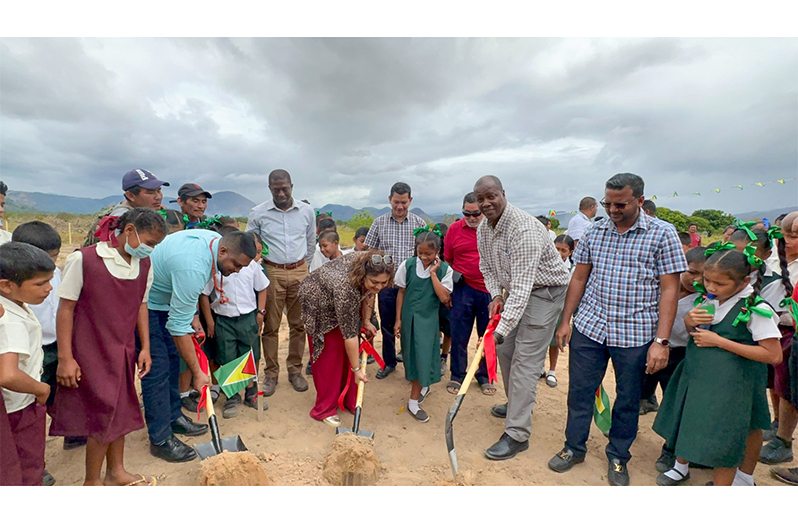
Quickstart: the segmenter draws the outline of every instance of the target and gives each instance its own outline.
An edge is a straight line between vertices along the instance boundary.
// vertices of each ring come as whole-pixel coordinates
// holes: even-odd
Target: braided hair
[[[788,264],[786,256],[786,245],[784,239],[778,239],[776,241],[782,281],[783,286],[785,290],[785,297],[787,298],[791,297],[794,291],[794,288],[791,282],[789,273]]]
[[[713,253],[707,260],[705,266],[705,271],[710,269],[719,271],[728,276],[735,282],[740,283],[752,272],[752,267],[744,253],[736,250],[723,250]],[[761,292],[762,282],[761,276],[753,284],[753,293],[746,299],[745,306],[749,308],[754,306]]]

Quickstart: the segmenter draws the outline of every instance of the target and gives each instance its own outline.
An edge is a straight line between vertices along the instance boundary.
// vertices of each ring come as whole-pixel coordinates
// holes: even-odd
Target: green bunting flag
[[[611,426],[612,417],[610,401],[602,385],[600,385],[595,394],[595,399],[593,411],[595,424],[601,431],[605,435],[609,433]]]
[[[674,192],[672,196],[672,198],[678,197],[678,196],[677,192]]]
[[[732,188],[740,188],[738,189],[743,190],[743,185],[736,185],[731,187]]]
[[[233,396],[245,388],[257,376],[257,369],[251,349],[247,354],[224,365],[220,366],[214,374],[224,394],[229,398]]]
[[[693,192],[694,196],[695,195],[701,196],[701,193],[699,192]]]
[[[651,197],[651,201],[655,201],[657,200],[657,196],[655,195]]]

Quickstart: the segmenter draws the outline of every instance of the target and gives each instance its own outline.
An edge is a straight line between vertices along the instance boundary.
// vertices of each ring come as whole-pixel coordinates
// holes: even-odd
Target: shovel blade
[[[370,431],[362,430],[358,430],[355,434],[360,437],[362,437],[370,439],[374,439],[374,433]],[[336,430],[336,435],[346,434],[347,433],[355,433],[351,428],[337,427]]]
[[[222,451],[235,452],[240,452],[247,451],[247,448],[239,436],[238,436],[221,439]],[[194,446],[195,449],[201,461],[219,454],[214,446],[212,441],[209,442],[201,443]]]

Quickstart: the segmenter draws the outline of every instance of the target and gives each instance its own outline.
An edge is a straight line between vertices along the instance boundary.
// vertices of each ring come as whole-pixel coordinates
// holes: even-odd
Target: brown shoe
[[[299,372],[295,374],[289,374],[289,381],[293,387],[297,392],[303,392],[308,390],[308,383],[304,377],[303,378]]]
[[[277,383],[277,378],[273,378],[265,377],[263,383],[263,392],[264,396],[270,396],[274,394]]]

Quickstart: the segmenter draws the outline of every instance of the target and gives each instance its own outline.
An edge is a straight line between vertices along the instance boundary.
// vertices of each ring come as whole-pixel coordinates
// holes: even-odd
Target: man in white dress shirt
[[[570,220],[568,229],[566,233],[569,236],[577,243],[580,239],[589,226],[592,225],[593,219],[596,215],[597,211],[597,202],[595,198],[588,196],[580,200],[579,208],[579,212]]]

